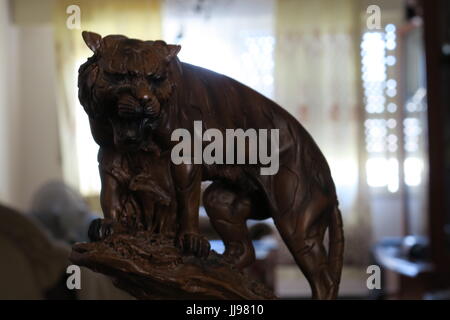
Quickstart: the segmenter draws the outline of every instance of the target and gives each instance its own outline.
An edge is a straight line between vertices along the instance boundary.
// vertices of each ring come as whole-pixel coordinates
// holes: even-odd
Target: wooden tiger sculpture
[[[177,56],[181,46],[167,44],[162,41],[143,41],[120,35],[101,36],[91,32],[83,32],[83,38],[94,54],[79,69],[79,100],[89,116],[92,134],[102,150],[130,154],[148,148],[149,143],[157,146],[161,152],[169,152],[178,143],[170,138],[174,129],[183,128],[194,134],[194,121],[202,121],[204,128],[215,128],[225,135],[227,129],[278,129],[279,135],[278,147],[279,167],[275,174],[261,174],[262,164],[190,163],[168,164],[168,173],[175,187],[177,228],[175,242],[185,253],[202,257],[207,256],[210,249],[207,239],[199,233],[199,209],[202,181],[213,181],[203,194],[203,203],[212,224],[225,244],[224,256],[241,269],[254,262],[255,255],[246,224],[247,220],[272,218],[277,229],[310,284],[314,299],[332,299],[337,297],[342,267],[344,241],[342,221],[334,183],[326,160],[311,136],[297,120],[277,104],[248,87],[226,76],[180,61]],[[102,226],[106,229],[116,221],[121,208],[116,204],[114,182],[102,173],[102,191],[101,200],[105,218]],[[329,233],[328,250],[323,244],[327,228]]]

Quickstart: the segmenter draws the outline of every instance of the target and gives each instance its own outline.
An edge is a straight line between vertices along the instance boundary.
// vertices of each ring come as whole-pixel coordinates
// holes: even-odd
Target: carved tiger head
[[[131,39],[121,35],[110,35],[103,38],[98,34],[86,31],[81,34],[86,44],[95,53],[80,67],[78,84],[80,101],[89,116],[94,119],[100,118],[106,121],[111,125],[114,139],[114,145],[120,150],[130,151],[138,149],[146,139],[148,132],[158,124],[162,108],[171,97],[174,87],[171,75],[170,62],[175,58],[181,47],[177,45],[169,45],[162,41],[143,41],[135,39]]]

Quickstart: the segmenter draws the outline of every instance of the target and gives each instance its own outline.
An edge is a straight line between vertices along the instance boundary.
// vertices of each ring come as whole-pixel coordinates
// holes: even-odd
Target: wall
[[[0,44],[2,48],[0,58],[0,182],[0,201],[13,207],[24,210],[28,207],[33,193],[41,184],[51,179],[62,179],[61,160],[60,162],[57,128],[57,108],[55,90],[54,44],[50,18],[51,8],[48,1],[39,1],[41,10],[34,10],[33,15],[23,16],[24,4],[38,1],[14,1],[0,0]]]
[[[55,91],[56,75],[55,65],[53,33],[50,25],[44,25],[20,27],[19,42],[20,52],[19,59],[21,63],[19,72],[20,78],[20,125],[23,129],[21,140],[21,153],[20,166],[21,176],[19,177],[20,185],[17,196],[21,207],[26,206],[33,192],[43,183],[50,179],[57,179],[62,178],[62,172],[60,159],[57,120],[57,107]]]
[[[8,0],[0,0],[0,202],[5,203],[14,203],[14,191],[16,183],[15,178],[17,158],[18,154],[17,149],[17,144],[13,143],[16,138],[18,133],[16,124],[19,112],[17,102],[17,96],[16,91],[18,86],[17,83],[18,78],[17,73],[17,59],[14,59],[17,55],[18,42],[17,29],[13,25],[10,4]]]

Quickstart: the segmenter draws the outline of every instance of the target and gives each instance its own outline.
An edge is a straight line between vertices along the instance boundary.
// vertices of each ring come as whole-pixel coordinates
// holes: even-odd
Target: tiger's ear
[[[169,45],[171,44],[167,45],[168,52],[169,52],[167,56],[166,57],[166,61],[169,62],[175,57],[176,57],[180,50],[181,50],[181,46],[179,45]]]
[[[83,31],[82,34],[82,36],[86,44],[94,53],[98,50],[100,46],[100,42],[102,38],[99,34],[93,32]]]

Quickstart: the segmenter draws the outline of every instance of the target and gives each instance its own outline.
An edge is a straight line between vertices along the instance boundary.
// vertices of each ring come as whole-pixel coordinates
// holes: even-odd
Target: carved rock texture
[[[184,300],[197,299],[275,299],[274,294],[260,283],[251,279],[245,274],[237,270],[213,250],[206,259],[183,255],[179,249],[174,246],[174,240],[157,235],[152,235],[146,232],[139,232],[134,235],[126,234],[115,234],[99,242],[75,244],[70,258],[72,262],[112,277],[115,285],[139,299],[180,299]]]

